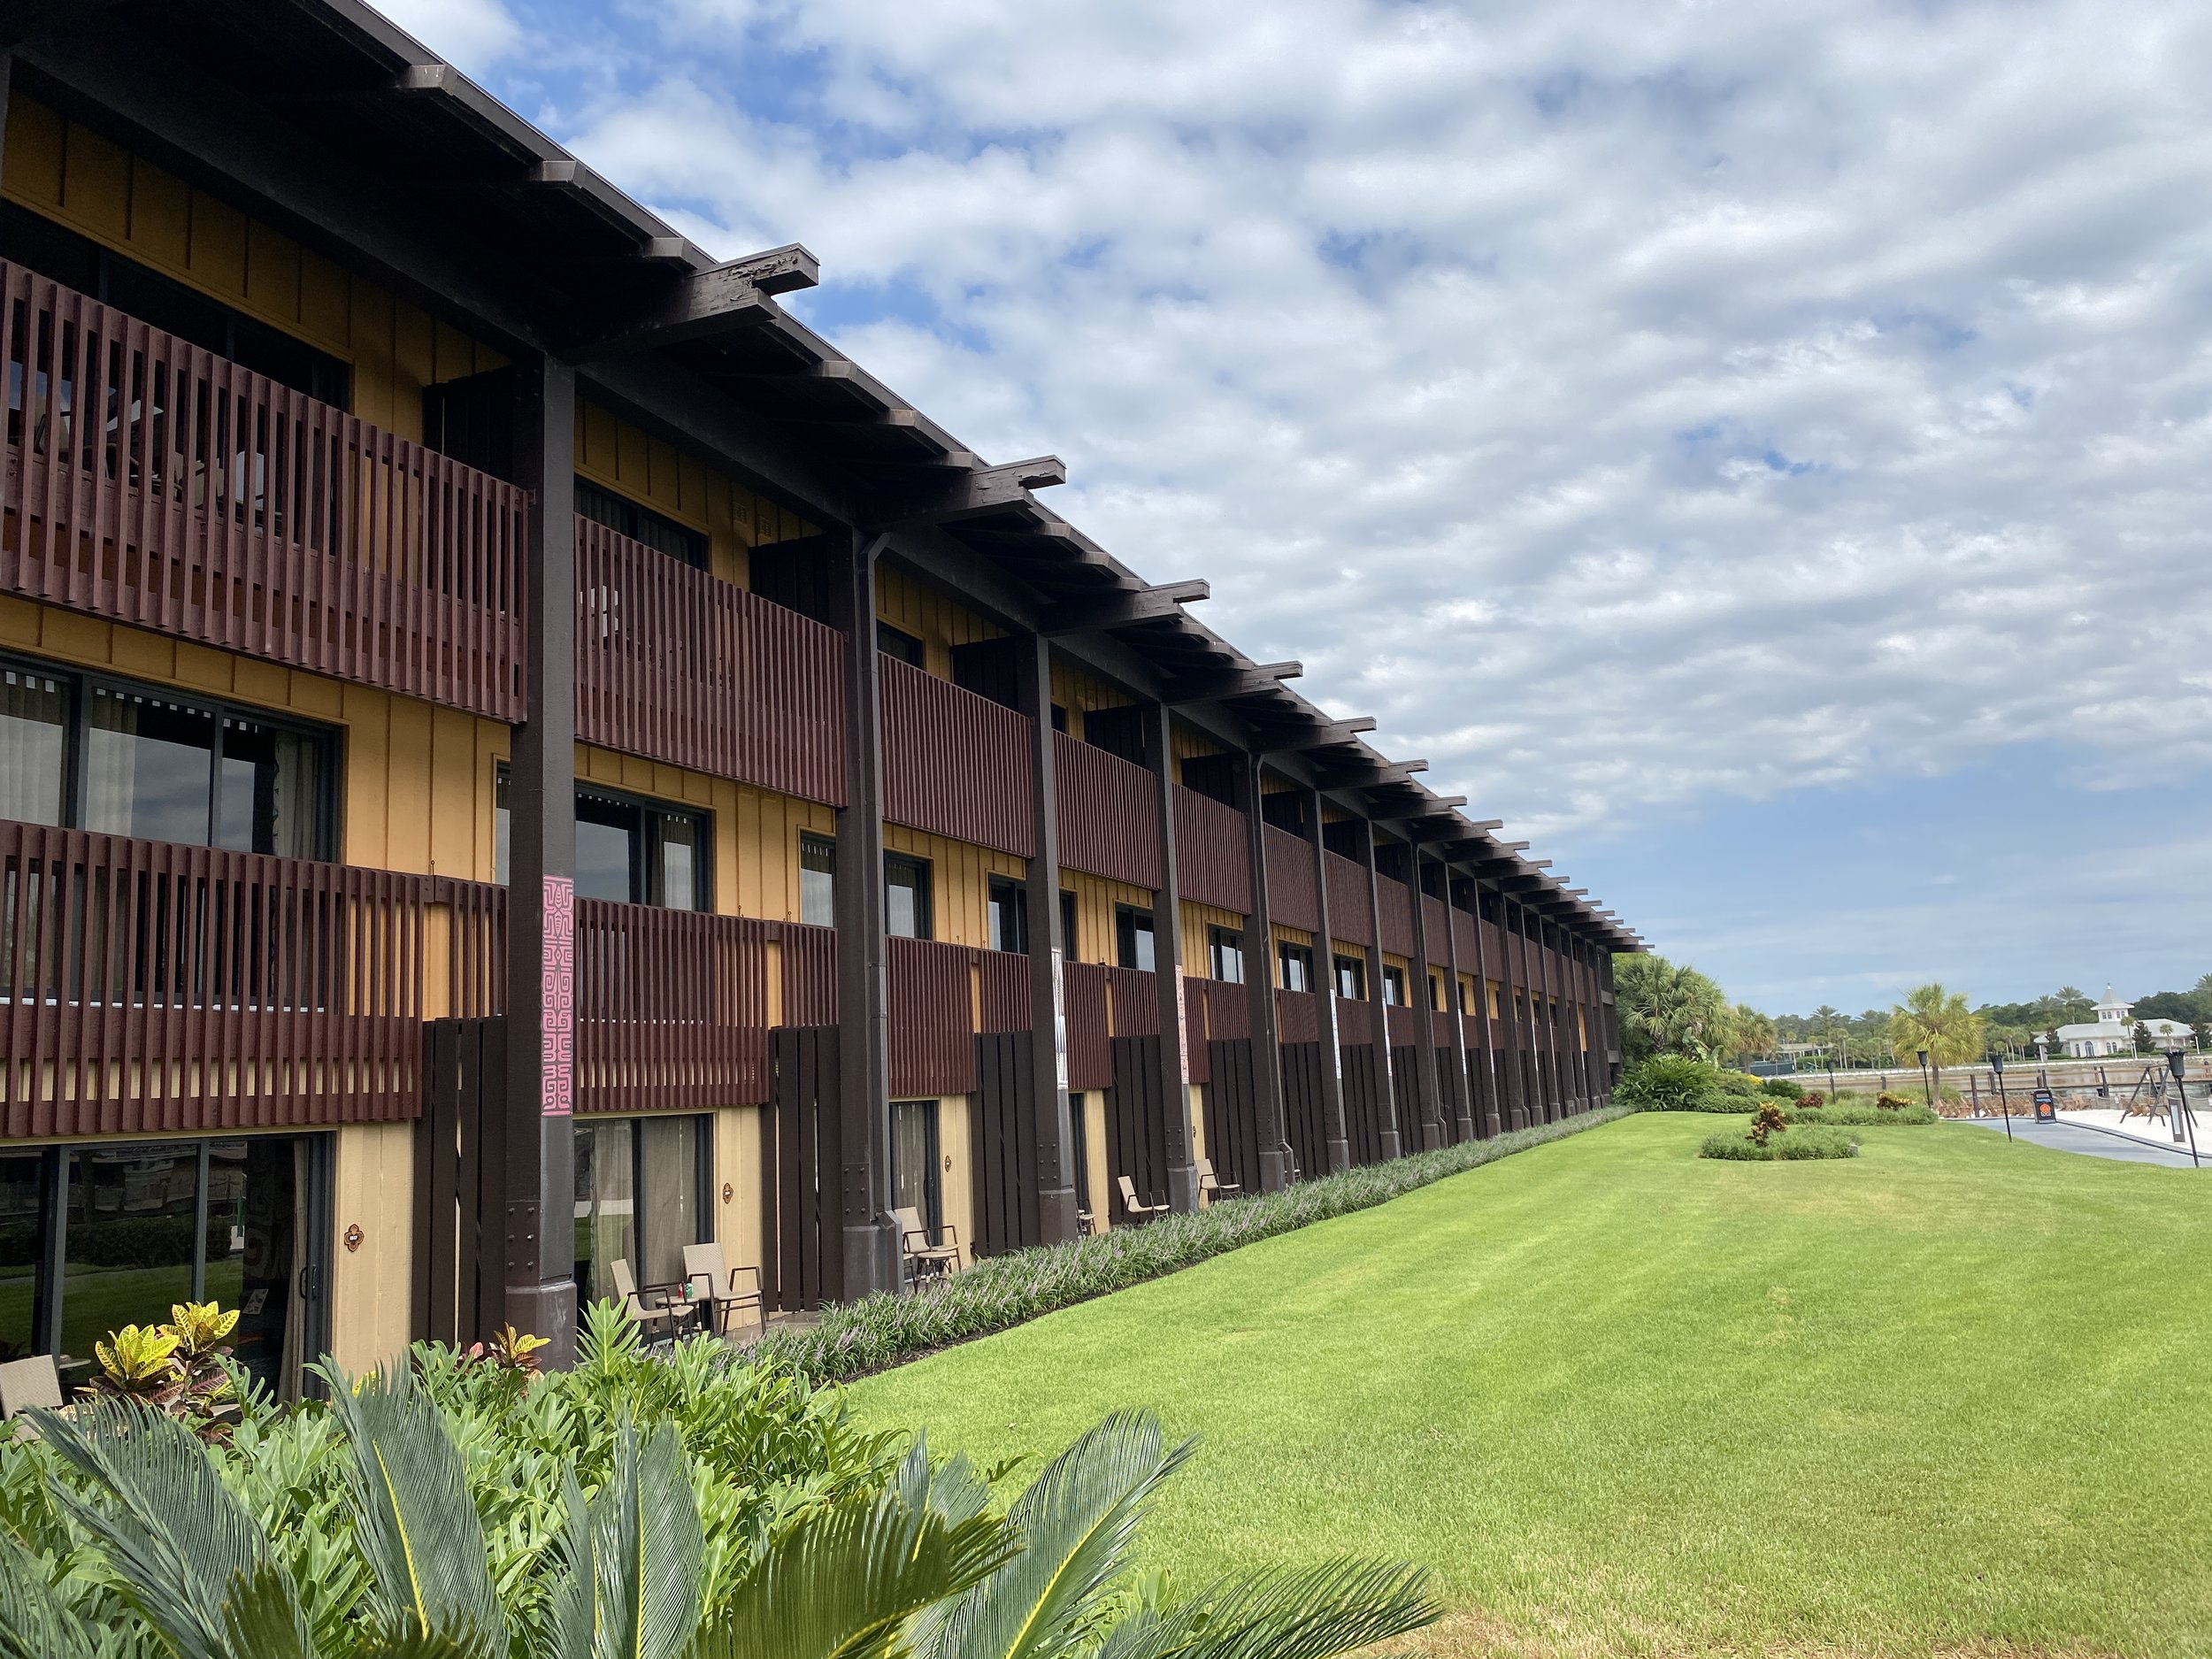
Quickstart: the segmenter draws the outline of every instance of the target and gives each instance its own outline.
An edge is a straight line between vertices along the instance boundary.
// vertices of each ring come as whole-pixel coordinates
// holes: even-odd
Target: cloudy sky
[[[1929,976],[2001,1001],[2072,981],[2140,995],[2212,971],[2191,931],[2212,899],[2212,7],[2151,0],[1743,4],[1138,0],[383,0],[398,19],[718,254],[804,241],[826,278],[794,307],[991,459],[1059,453],[1071,471],[1054,503],[1151,578],[1210,577],[1206,618],[1258,658],[1300,657],[1307,694],[1338,712],[1377,715],[1382,744],[1520,835],[1673,955],[1770,1010],[1884,1004]]]

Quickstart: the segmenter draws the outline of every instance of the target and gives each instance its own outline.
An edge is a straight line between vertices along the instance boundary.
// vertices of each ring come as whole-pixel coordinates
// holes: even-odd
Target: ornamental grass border
[[[748,1357],[780,1362],[818,1383],[857,1379],[956,1344],[1011,1328],[1046,1314],[1175,1272],[1251,1243],[1370,1208],[1447,1178],[1632,1115],[1618,1106],[1593,1110],[1571,1118],[1299,1182],[1281,1192],[1219,1201],[1194,1213],[1168,1215],[1150,1223],[981,1259],[967,1269],[913,1294],[879,1294],[825,1310],[818,1325],[772,1329],[741,1351]]]

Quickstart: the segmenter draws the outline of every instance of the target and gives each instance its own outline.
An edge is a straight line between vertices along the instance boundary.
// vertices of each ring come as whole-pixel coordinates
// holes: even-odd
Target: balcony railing
[[[1158,817],[1158,783],[1150,772],[1056,731],[1053,735],[1060,862],[1064,867],[1155,890],[1161,885]]]
[[[508,721],[521,718],[526,492],[365,423],[16,265],[0,265],[6,331],[7,411],[0,485],[0,590]]]
[[[885,818],[893,823],[1025,857],[1034,854],[1031,720],[1025,716],[887,656],[879,660]]]
[[[578,735],[582,741],[827,804],[841,805],[845,800],[844,635],[830,628],[580,517],[576,521],[577,603],[575,696]]]
[[[0,1132],[12,1136],[157,1132],[398,1119],[414,1116],[419,1092],[425,884],[419,877],[0,821]]]

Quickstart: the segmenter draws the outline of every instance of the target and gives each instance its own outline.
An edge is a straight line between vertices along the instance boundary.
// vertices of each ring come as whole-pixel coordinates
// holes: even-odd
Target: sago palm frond
[[[955,1523],[965,1521],[982,1514],[989,1507],[990,1486],[963,1452],[933,1467],[927,1451],[926,1431],[918,1431],[909,1451],[894,1475],[892,1486],[910,1509],[931,1509]]]
[[[1149,1412],[1110,1415],[1053,1460],[1017,1502],[1010,1515],[1023,1544],[1022,1552],[955,1604],[926,1614],[915,1631],[915,1649],[927,1659],[1044,1659],[1067,1651],[1087,1638],[1108,1587],[1123,1571],[1148,1497],[1195,1449],[1194,1440],[1164,1450],[1158,1422]]]
[[[910,1506],[895,1488],[868,1501],[850,1501],[812,1513],[772,1543],[750,1566],[722,1608],[710,1609],[695,1651],[700,1659],[882,1659],[902,1649],[901,1632],[918,1610],[966,1591],[1001,1566],[1018,1547],[1007,1524],[987,1513],[955,1522],[933,1508]]]
[[[357,1540],[374,1576],[371,1600],[384,1637],[443,1634],[465,1647],[472,1640],[503,1646],[505,1625],[490,1573],[483,1529],[470,1494],[462,1458],[438,1409],[403,1365],[364,1378],[357,1389],[336,1374],[331,1397],[349,1439],[349,1484],[354,1504]]]
[[[546,1606],[546,1647],[538,1659],[592,1659],[596,1624],[597,1599],[591,1517],[572,1466],[563,1472],[563,1525],[548,1547],[547,1558],[551,1581]]]
[[[227,1604],[236,1594],[251,1600],[256,1629],[283,1631],[269,1657],[312,1652],[292,1581],[276,1561],[266,1536],[226,1486],[205,1449],[181,1423],[126,1401],[108,1400],[80,1405],[71,1419],[42,1409],[31,1413],[46,1441],[93,1484],[99,1495],[96,1502],[58,1486],[55,1497],[103,1548],[123,1596],[181,1659],[260,1659],[260,1651],[237,1648]]]
[[[1304,1569],[1265,1571],[1245,1578],[1219,1580],[1171,1608],[1147,1607],[1116,1627],[1098,1650],[1095,1659],[1324,1659],[1393,1638],[1432,1623],[1440,1615],[1425,1571],[1405,1563],[1340,1559]]]
[[[96,1648],[85,1621],[65,1605],[42,1572],[38,1561],[4,1532],[0,1532],[0,1659],[95,1659]]]
[[[589,1505],[596,1605],[593,1659],[678,1659],[691,1645],[699,1617],[698,1591],[703,1542],[679,1439],[672,1425],[664,1424],[644,1443],[628,1425],[619,1432],[611,1478]]]

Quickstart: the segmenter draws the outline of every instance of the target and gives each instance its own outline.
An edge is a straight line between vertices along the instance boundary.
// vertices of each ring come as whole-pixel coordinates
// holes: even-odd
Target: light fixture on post
[[[1924,1088],[1924,1098],[1932,1112],[1935,1107],[1935,1096],[1930,1079],[1929,1064],[1930,1055],[1928,1048],[1921,1048],[1916,1050],[1916,1059],[1923,1074]]]
[[[1999,1095],[2008,1142],[2013,1139],[2009,1120],[2008,1100],[2005,1093],[2003,1080],[2004,1057],[2001,1052],[1993,1049],[1988,1052],[1987,1057]]]
[[[2176,1087],[2176,1097],[2173,1109],[2174,1139],[2177,1144],[2184,1139],[2185,1126],[2193,1166],[2201,1168],[2200,1154],[2193,1137],[2193,1118],[2189,1110],[2185,1088],[2185,1053],[2181,1048],[2168,1050],[2166,1056]]]

